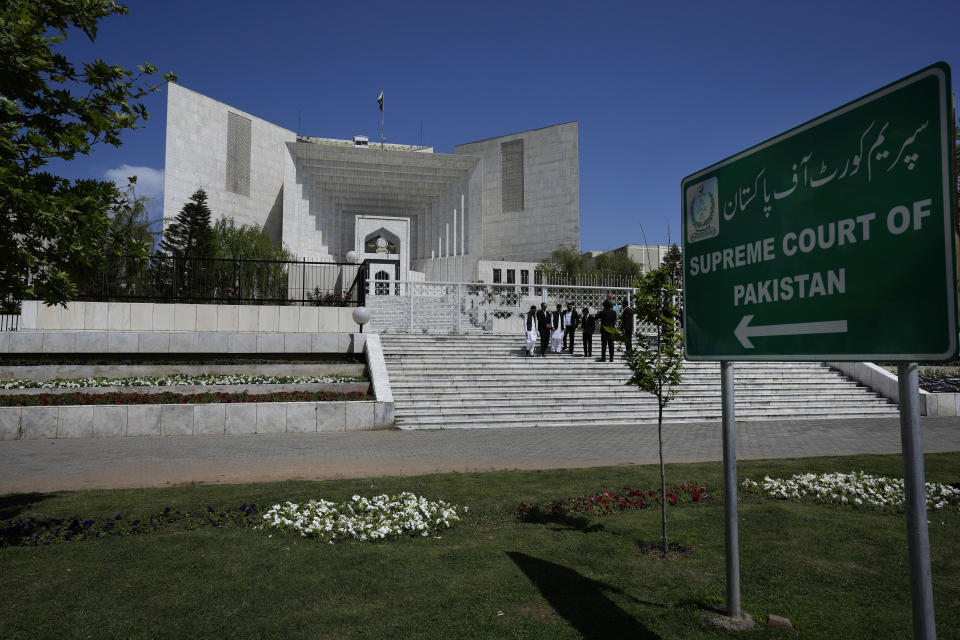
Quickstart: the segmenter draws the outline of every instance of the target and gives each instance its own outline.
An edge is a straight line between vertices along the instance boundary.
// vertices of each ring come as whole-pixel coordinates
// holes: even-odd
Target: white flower
[[[147,376],[123,378],[96,377],[40,380],[42,381],[20,379],[8,380],[0,383],[0,388],[7,389],[48,388],[115,387],[189,386],[227,385],[335,383],[356,382],[364,381],[361,377],[336,374],[324,376],[284,376],[221,374],[207,374],[195,375],[176,374],[168,376],[158,377]]]
[[[848,474],[838,473],[816,475],[812,474],[796,475],[787,480],[769,478],[767,475],[759,486],[762,492],[774,498],[800,500],[807,498],[826,503],[853,504],[859,506],[866,504],[871,506],[893,508],[902,508],[904,500],[904,484],[902,479],[873,476],[861,471]],[[935,510],[950,506],[960,507],[960,491],[950,486],[927,482],[925,487],[928,507]],[[757,484],[746,478],[742,484],[747,488]]]
[[[346,539],[366,540],[383,539],[419,532],[425,536],[443,527],[448,528],[459,518],[456,507],[441,501],[432,502],[405,491],[397,496],[378,495],[370,499],[354,494],[349,501],[338,504],[322,500],[311,500],[302,506],[289,502],[284,505],[274,505],[264,516],[271,527],[288,530],[331,543]]]

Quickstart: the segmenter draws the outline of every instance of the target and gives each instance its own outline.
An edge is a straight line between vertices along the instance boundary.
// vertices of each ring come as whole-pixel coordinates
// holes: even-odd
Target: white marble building
[[[361,135],[351,140],[305,137],[173,83],[168,85],[164,199],[164,221],[173,219],[196,188],[205,189],[214,217],[229,216],[239,223],[258,223],[296,255],[310,260],[343,261],[348,251],[400,261],[400,279],[439,281],[476,281],[482,279],[480,260],[488,272],[493,261],[532,267],[562,244],[579,249],[579,198],[578,123],[572,122],[456,146],[454,154],[441,154],[428,147],[370,142]]]

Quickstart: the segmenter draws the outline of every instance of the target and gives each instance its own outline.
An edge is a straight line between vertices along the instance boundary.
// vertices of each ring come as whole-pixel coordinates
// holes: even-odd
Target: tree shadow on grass
[[[635,638],[643,640],[657,640],[661,638],[613,602],[604,592],[611,592],[635,599],[612,586],[584,577],[572,569],[518,552],[506,553],[540,591],[555,611],[588,640],[606,640],[612,638]]]
[[[23,493],[0,496],[0,520],[7,520],[15,518],[29,507],[50,497],[48,493],[31,492],[33,493]]]
[[[555,511],[549,514],[542,511],[532,511],[523,517],[524,522],[536,524],[552,525],[551,529],[555,531],[570,530],[575,530],[584,533],[596,533],[604,530],[603,525],[597,523],[589,518],[577,516]]]

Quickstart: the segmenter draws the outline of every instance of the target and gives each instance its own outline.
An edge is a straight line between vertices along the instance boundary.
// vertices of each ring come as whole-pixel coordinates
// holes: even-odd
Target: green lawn
[[[375,479],[17,495],[0,497],[0,521],[20,516],[105,516],[159,512],[168,506],[181,510],[234,507],[245,501],[267,506],[280,501],[322,497],[334,500],[405,490],[471,507],[464,522],[439,537],[331,545],[249,529],[202,529],[0,550],[0,638],[666,638],[728,637],[701,623],[701,610],[722,605],[724,594],[723,508],[720,463],[668,465],[669,483],[694,482],[712,489],[710,501],[668,509],[671,539],[697,547],[690,557],[663,562],[638,552],[637,541],[655,541],[660,533],[658,509],[548,524],[519,523],[507,510],[521,500],[535,502],[623,487],[653,488],[659,484],[656,466],[522,472],[498,472]],[[771,612],[791,619],[803,638],[912,638],[905,522],[902,515],[832,506],[776,502],[741,494],[740,507],[742,606],[762,622]],[[954,618],[960,607],[960,515],[954,511],[929,516],[939,638],[960,638]],[[739,477],[855,470],[902,477],[899,455],[739,462]],[[952,483],[960,479],[960,454],[935,454],[926,457],[927,480]],[[761,626],[747,638],[792,637]]]

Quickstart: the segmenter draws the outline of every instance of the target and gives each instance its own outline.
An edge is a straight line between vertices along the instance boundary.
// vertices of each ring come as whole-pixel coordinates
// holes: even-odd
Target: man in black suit
[[[621,315],[621,331],[624,337],[626,353],[630,351],[632,347],[632,340],[634,333],[634,320],[635,314],[633,310],[626,304],[626,300],[622,300],[623,308]]]
[[[607,348],[609,347],[610,357],[610,361],[613,362],[614,354],[614,344],[612,334],[607,331],[606,328],[615,329],[617,322],[617,315],[613,308],[613,302],[608,299],[604,301],[602,310],[596,314],[596,318],[600,325],[599,329],[601,340],[601,362],[605,362]]]
[[[590,309],[586,307],[583,309],[582,322],[581,322],[583,329],[583,345],[584,357],[588,357],[592,356],[592,338],[596,325],[596,320],[594,316],[590,314]]]
[[[540,338],[540,355],[545,358],[550,337],[552,330],[551,313],[547,311],[547,304],[543,302],[540,309],[537,313],[537,319]]]
[[[568,302],[566,311],[564,313],[564,333],[562,350],[568,350],[572,355],[574,352],[574,345],[576,330],[579,325],[580,317],[574,308],[572,302]],[[567,345],[569,337],[569,350]]]

